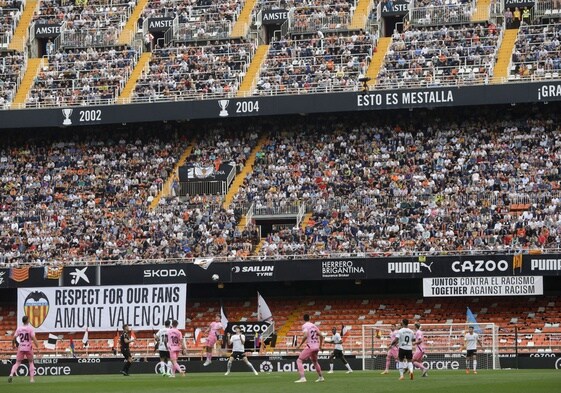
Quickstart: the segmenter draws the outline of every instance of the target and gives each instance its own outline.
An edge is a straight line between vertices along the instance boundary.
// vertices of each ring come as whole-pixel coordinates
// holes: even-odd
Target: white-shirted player
[[[398,358],[401,363],[399,370],[400,372],[400,380],[404,380],[404,370],[407,369],[409,370],[411,380],[414,378],[413,373],[414,367],[412,362],[413,354],[413,350],[414,332],[408,328],[409,321],[407,319],[403,319],[401,325],[402,326],[397,333],[394,341],[392,344],[397,344],[398,350]]]
[[[469,374],[470,370],[470,366],[469,364],[471,360],[472,365],[473,373],[477,375],[477,360],[476,356],[477,350],[477,345],[482,346],[478,333],[474,332],[474,327],[469,325],[468,331],[465,335],[464,339],[465,347],[467,351],[466,356],[466,374]]]
[[[254,367],[249,361],[245,353],[245,335],[241,334],[239,326],[235,326],[234,329],[235,333],[229,338],[229,344],[232,345],[232,352],[228,361],[227,366],[227,372],[224,374],[228,376],[231,370],[231,366],[234,360],[243,360],[246,364],[253,372],[256,376],[258,373]]]
[[[347,373],[352,373],[353,371],[351,368],[344,355],[342,342],[343,343],[341,335],[337,331],[336,327],[332,327],[332,334],[331,341],[334,345],[334,349],[330,356],[330,369],[328,373],[333,373],[334,361],[337,358],[341,360],[347,369]]]
[[[159,372],[164,376],[171,376],[171,369],[172,365],[170,359],[170,354],[168,348],[168,331],[172,322],[168,319],[165,323],[163,328],[159,329],[157,333],[154,334],[158,351],[159,351],[160,361],[158,364],[159,368]]]

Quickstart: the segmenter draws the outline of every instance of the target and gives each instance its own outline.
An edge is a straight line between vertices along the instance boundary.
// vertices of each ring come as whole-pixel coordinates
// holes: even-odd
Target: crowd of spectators
[[[424,127],[376,126],[364,123],[353,126],[343,123],[303,125],[273,136],[257,160],[252,174],[245,182],[243,197],[258,204],[271,207],[280,204],[305,203],[312,216],[305,228],[286,228],[270,234],[261,250],[264,256],[303,254],[324,255],[333,253],[374,254],[398,252],[455,252],[469,250],[493,250],[514,252],[521,249],[561,246],[561,202],[559,165],[561,161],[561,131],[554,118],[517,121],[500,121],[482,122],[478,119],[446,122],[427,119]]]
[[[34,17],[34,21],[43,24],[64,24],[64,31],[62,45],[68,47],[77,47],[106,46],[114,45],[129,16],[136,4],[136,0],[42,0],[38,10]]]
[[[271,43],[269,52],[257,82],[257,89],[256,94],[264,95],[277,94],[293,94],[312,93],[332,91],[357,91],[361,86],[360,78],[365,75],[373,50],[373,37],[367,32],[352,32],[351,35],[338,35],[334,33],[321,34],[299,39],[294,39],[287,37]]]
[[[31,89],[26,101],[28,107],[43,106],[73,106],[91,104],[109,103],[115,100],[128,79],[137,61],[138,53],[134,49],[113,47],[108,49],[92,48],[82,49],[59,51],[47,57],[48,64],[40,70]]]
[[[20,17],[23,10],[22,3],[20,0],[0,0],[0,48],[6,48],[10,42]]]
[[[512,67],[509,79],[536,79],[551,78],[555,73],[557,78],[561,70],[561,25],[557,24],[539,25],[529,25],[525,24],[520,28],[512,57]]]
[[[256,49],[252,43],[228,41],[217,41],[209,42],[205,45],[183,43],[173,47],[157,48],[153,51],[148,70],[136,83],[134,100],[165,100],[188,99],[203,99],[213,97],[231,97],[235,94]]]
[[[501,31],[500,27],[490,24],[486,26],[477,23],[477,25],[443,26],[431,28],[427,27],[419,28],[412,27],[402,33],[394,32],[391,43],[378,76],[378,87],[403,87],[472,84],[478,84],[487,83],[492,75],[492,71],[495,63]]]
[[[307,120],[288,118],[281,123],[210,125],[167,124],[153,129],[138,126],[85,133],[66,132],[12,135],[0,141],[0,255],[6,263],[213,257],[238,258],[251,255],[260,235],[254,223],[238,228],[239,220],[252,202],[258,208],[304,204],[311,215],[303,227],[283,227],[269,234],[261,249],[261,256],[349,254],[369,255],[425,252],[432,253],[492,250],[510,252],[531,248],[559,248],[561,244],[561,132],[554,108],[545,117],[536,112],[518,119],[489,114],[468,116],[420,113],[413,120],[399,114],[394,120],[375,115],[314,118]],[[178,159],[190,143],[195,144],[188,162],[205,165],[227,162],[235,164],[240,172],[260,136],[268,141],[257,155],[253,169],[227,208],[221,195],[180,195],[177,186],[153,211],[150,207]]]
[[[25,57],[22,53],[14,52],[15,53],[8,52],[0,55],[0,109],[7,109],[10,105],[15,95],[19,80],[23,75],[25,63]]]
[[[197,137],[195,131],[182,130],[180,126],[167,124],[154,129],[140,127],[99,130],[86,133],[61,132],[14,136],[0,142],[0,176],[2,187],[0,195],[0,260],[5,263],[28,262],[41,263],[104,260],[157,259],[216,255],[241,257],[249,254],[258,240],[257,228],[253,225],[242,228],[235,227],[243,212],[243,206],[234,203],[228,209],[222,208],[223,196],[196,195],[180,196],[175,193],[162,199],[154,211],[150,207],[176,162],[193,138],[199,141],[189,158],[190,162],[204,164],[221,160],[235,163],[239,168],[243,167],[251,149],[257,143],[257,133],[248,126],[246,131],[217,129],[202,131]]]
[[[219,39],[228,38],[232,27],[239,15],[245,3],[245,0],[229,0],[225,1],[213,0],[150,0],[142,13],[142,19],[165,17],[178,18],[179,25],[179,29],[177,33],[177,39],[183,41],[193,41],[209,39]]]
[[[318,31],[325,31],[345,30],[350,24],[356,5],[356,0],[259,0],[255,6],[254,15],[257,15],[261,10],[270,9],[283,9],[289,12],[291,23],[288,30],[293,33],[314,33]]]

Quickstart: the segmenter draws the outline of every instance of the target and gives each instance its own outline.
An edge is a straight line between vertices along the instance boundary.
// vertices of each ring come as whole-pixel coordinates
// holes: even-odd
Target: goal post
[[[466,351],[464,347],[464,337],[469,325],[465,323],[452,323],[448,324],[420,324],[424,335],[425,349],[425,355],[423,359],[423,365],[432,370],[450,370],[466,368]],[[384,370],[386,365],[386,357],[391,341],[390,336],[395,327],[388,324],[364,324],[362,328],[362,362],[363,370]],[[478,369],[500,369],[498,349],[498,327],[493,323],[479,323],[480,330],[479,337],[483,347],[478,345],[476,358],[478,362]],[[397,365],[393,358],[390,363],[390,370],[395,370]]]

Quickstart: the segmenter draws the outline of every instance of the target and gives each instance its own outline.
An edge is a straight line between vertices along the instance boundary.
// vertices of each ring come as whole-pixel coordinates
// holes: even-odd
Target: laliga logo
[[[24,302],[24,311],[25,315],[29,317],[29,321],[33,327],[37,328],[42,325],[46,318],[48,314],[49,310],[49,301],[47,297],[44,293],[39,291],[35,291],[28,295]]]
[[[28,365],[22,364],[21,363],[16,372],[16,374],[19,376],[28,376],[29,374],[29,370],[27,366]]]
[[[561,367],[561,358],[558,358],[555,363],[555,367],[556,369],[560,369]]]
[[[272,363],[269,361],[264,361],[260,364],[259,369],[260,367],[260,372],[272,372],[274,368],[273,367]]]

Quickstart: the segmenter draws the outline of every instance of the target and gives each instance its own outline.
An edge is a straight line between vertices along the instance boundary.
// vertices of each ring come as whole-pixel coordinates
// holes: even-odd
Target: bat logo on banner
[[[39,291],[35,291],[28,295],[24,302],[24,309],[25,315],[29,317],[29,321],[33,327],[37,328],[42,325],[46,318],[48,314],[49,310],[49,301],[47,297],[44,293]]]

